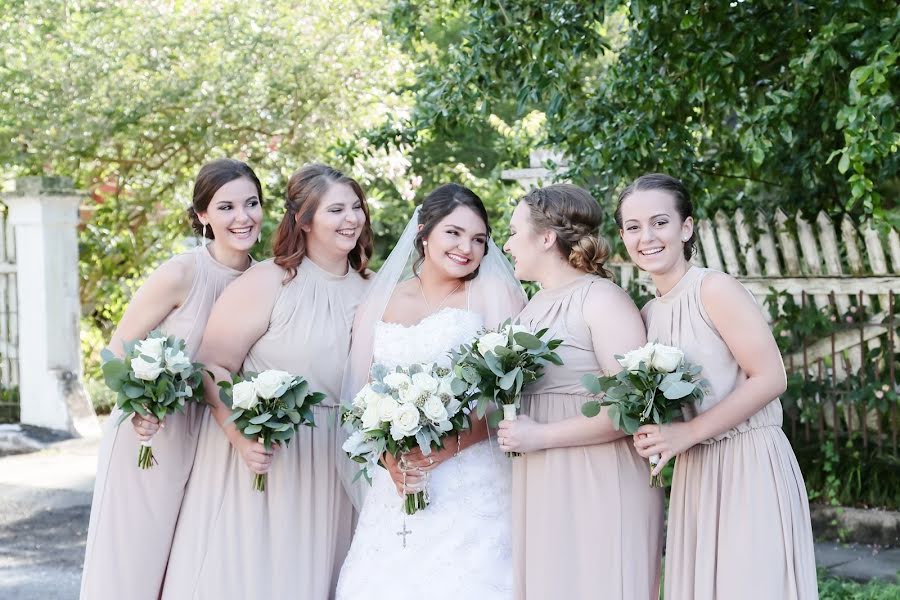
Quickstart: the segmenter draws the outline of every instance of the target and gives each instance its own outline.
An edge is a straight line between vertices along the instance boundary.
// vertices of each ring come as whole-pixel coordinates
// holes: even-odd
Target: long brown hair
[[[367,278],[367,264],[372,254],[373,242],[369,210],[363,190],[357,182],[334,168],[321,164],[311,164],[303,167],[294,173],[289,179],[285,203],[285,214],[274,235],[273,250],[275,264],[285,269],[288,273],[285,283],[291,281],[296,275],[297,269],[307,254],[307,234],[302,227],[310,225],[322,198],[330,187],[337,184],[348,185],[359,199],[365,216],[365,224],[356,245],[348,257],[351,268]]]
[[[531,220],[536,230],[553,230],[556,234],[556,248],[569,263],[579,270],[611,279],[612,275],[604,266],[610,254],[610,247],[607,241],[598,234],[603,215],[601,208],[592,195],[582,188],[569,184],[556,184],[533,190],[521,199],[529,206]]]

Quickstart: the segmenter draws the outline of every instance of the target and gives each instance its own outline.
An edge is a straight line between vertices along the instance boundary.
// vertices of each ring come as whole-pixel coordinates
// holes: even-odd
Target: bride
[[[394,599],[448,598],[508,599],[512,597],[510,522],[510,464],[489,438],[486,421],[477,419],[470,430],[445,439],[444,448],[424,457],[418,449],[404,456],[405,474],[389,454],[382,459],[386,469],[378,469],[370,488],[362,478],[350,483],[359,466],[345,459],[347,489],[361,513],[351,547],[337,585],[337,599],[353,600],[384,596]],[[449,351],[472,339],[483,327],[493,327],[522,310],[526,298],[509,265],[491,239],[486,209],[477,194],[459,184],[445,184],[428,195],[371,285],[365,304],[358,309],[354,323],[351,353],[341,398],[346,402],[366,383],[370,366],[375,362],[391,367],[431,361],[449,367]],[[426,488],[430,506],[408,517],[403,512],[402,493]]]

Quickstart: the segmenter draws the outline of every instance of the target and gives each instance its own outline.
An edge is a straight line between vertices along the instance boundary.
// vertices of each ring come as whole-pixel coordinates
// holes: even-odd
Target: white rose
[[[653,344],[646,344],[646,345],[635,350],[626,353],[622,359],[618,359],[618,361],[625,370],[632,371],[637,370],[641,362],[644,362],[647,367],[649,367],[653,352]]]
[[[163,359],[164,347],[166,338],[160,337],[150,337],[137,343],[135,348],[139,354],[150,358],[157,363],[161,363]]]
[[[489,332],[480,337],[477,343],[477,347],[479,352],[484,355],[488,352],[493,352],[497,346],[506,346],[508,340],[505,334],[497,332]]]
[[[258,395],[264,399],[269,399],[273,398],[280,387],[286,382],[294,378],[293,376],[286,372],[278,370],[267,370],[257,375],[254,379]]]
[[[366,407],[361,418],[363,431],[367,431],[379,428],[381,422],[379,418],[377,407],[375,404],[368,404]]]
[[[232,408],[238,408],[248,410],[252,409],[258,405],[259,399],[254,381],[245,380],[237,383],[232,388]]]
[[[160,361],[149,362],[139,356],[132,359],[130,365],[135,377],[142,380],[149,381],[154,381],[163,372],[164,368],[159,362]]]
[[[376,391],[370,387],[367,387],[364,396],[365,406],[372,405],[377,405],[378,401],[385,395]]]
[[[448,412],[441,399],[437,396],[429,396],[425,401],[422,408],[424,415],[430,420],[435,423],[448,420]]]
[[[454,379],[453,375],[441,378],[438,386],[437,393],[442,395],[453,396],[455,395],[452,389],[452,382]]]
[[[411,381],[410,377],[404,373],[396,372],[388,374],[384,377],[383,382],[393,389],[397,390],[410,385]]]
[[[175,374],[190,366],[190,361],[183,351],[173,348],[167,348],[165,351],[165,369],[171,374]]]
[[[425,392],[432,393],[438,390],[438,381],[428,373],[421,372],[413,374],[411,380],[413,385]]]
[[[367,385],[358,392],[352,401],[353,408],[360,410],[364,410],[367,406],[376,404],[381,395],[373,390],[370,385]]]
[[[684,358],[683,352],[677,348],[660,344],[656,344],[654,348],[653,357],[651,361],[653,368],[663,372],[674,372],[682,362]]]
[[[406,404],[415,404],[425,392],[425,391],[415,385],[410,385],[403,388],[401,388],[399,394],[401,403]]]
[[[391,422],[396,411],[399,405],[393,397],[388,395],[381,395],[375,405],[379,420],[383,422]]]
[[[356,394],[352,400],[351,404],[354,409],[363,410],[366,408],[369,403],[368,400],[368,388],[365,388]]]
[[[411,436],[416,434],[420,428],[419,423],[419,410],[412,404],[401,404],[395,412],[390,431],[394,440],[399,440],[405,437]]]

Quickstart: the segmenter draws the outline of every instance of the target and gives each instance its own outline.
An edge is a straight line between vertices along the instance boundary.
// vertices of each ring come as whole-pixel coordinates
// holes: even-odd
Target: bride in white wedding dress
[[[509,600],[512,596],[510,521],[510,462],[490,438],[485,421],[476,421],[470,430],[446,440],[444,449],[424,457],[418,450],[404,457],[409,469],[404,475],[389,455],[385,459],[386,468],[378,468],[370,489],[363,479],[348,483],[359,466],[345,459],[347,488],[361,512],[353,541],[337,586],[337,599],[348,600],[389,597],[393,600],[449,599]],[[390,367],[426,361],[449,367],[449,351],[472,339],[483,327],[493,327],[522,310],[526,299],[505,258],[491,241],[486,211],[479,197],[463,186],[447,183],[428,195],[370,287],[367,300],[356,314],[351,353],[341,398],[347,401],[365,384],[370,364],[380,363]],[[426,487],[430,505],[411,516],[404,515],[401,492]]]

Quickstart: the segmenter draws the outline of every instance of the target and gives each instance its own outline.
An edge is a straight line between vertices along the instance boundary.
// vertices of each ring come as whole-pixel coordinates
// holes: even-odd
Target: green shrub
[[[865,583],[861,583],[839,578],[828,577],[825,571],[820,569],[818,582],[820,600],[897,600],[900,596],[900,577],[896,583],[892,583],[876,580]]]

